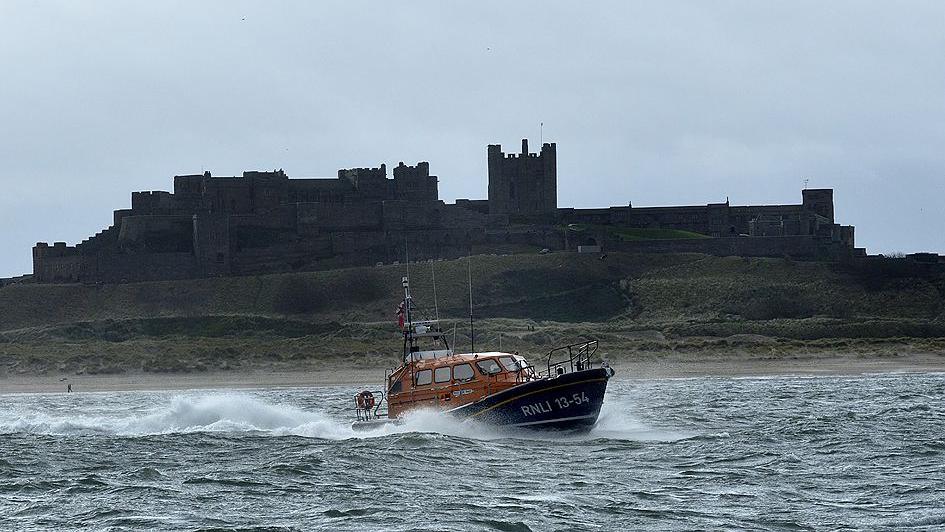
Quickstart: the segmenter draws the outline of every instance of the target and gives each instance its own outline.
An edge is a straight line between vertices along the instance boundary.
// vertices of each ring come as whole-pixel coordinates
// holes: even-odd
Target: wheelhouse
[[[454,407],[478,400],[486,396],[536,378],[535,371],[522,356],[514,353],[489,352],[474,354],[451,354],[428,358],[420,357],[394,371],[389,377],[387,395],[390,415],[395,417],[407,410],[419,407]]]

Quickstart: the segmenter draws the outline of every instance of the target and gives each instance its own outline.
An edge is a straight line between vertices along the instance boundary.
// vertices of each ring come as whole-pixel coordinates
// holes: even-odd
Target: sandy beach
[[[0,376],[0,393],[65,393],[68,385],[72,384],[74,393],[87,392],[145,390],[224,389],[325,386],[340,385],[376,387],[382,384],[385,368],[301,369],[211,371],[187,373],[158,373],[130,372],[115,374],[89,375],[60,374]],[[754,377],[788,375],[823,376],[916,372],[945,372],[945,354],[923,353],[877,356],[839,353],[834,355],[810,355],[784,356],[776,358],[732,358],[677,356],[656,357],[643,360],[624,359],[611,361],[619,379],[641,379],[711,377]]]

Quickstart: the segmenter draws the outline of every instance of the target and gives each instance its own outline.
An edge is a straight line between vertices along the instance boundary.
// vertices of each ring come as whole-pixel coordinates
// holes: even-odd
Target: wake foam
[[[697,437],[699,433],[656,428],[648,425],[633,417],[631,413],[631,405],[623,405],[619,403],[605,401],[601,410],[597,425],[585,436],[589,438],[598,438],[637,441],[648,441],[671,442]]]
[[[248,395],[236,394],[202,396],[197,398],[175,397],[169,408],[155,412],[131,423],[128,427],[132,433],[243,432],[278,432],[284,434],[293,434],[297,431],[303,431],[317,437],[336,439],[350,436],[350,429],[321,413],[305,411],[293,406],[269,403]]]
[[[0,412],[0,433],[68,434],[108,434],[128,436],[205,432],[257,432],[301,435],[332,439],[352,437],[350,426],[332,419],[325,414],[305,411],[292,406],[269,403],[248,395],[238,394],[214,394],[202,396],[178,396],[173,398],[167,406],[158,407],[140,415],[125,411],[118,416],[24,412],[20,413]]]
[[[289,405],[268,402],[248,394],[208,394],[199,396],[175,396],[167,405],[154,407],[139,414],[126,410],[115,415],[89,415],[80,413],[56,411],[52,412],[0,411],[0,433],[23,433],[56,435],[97,434],[132,436],[209,432],[232,433],[249,432],[280,436],[298,436],[325,439],[360,439],[410,433],[426,433],[481,440],[516,438],[543,440],[552,439],[609,439],[643,441],[675,441],[692,437],[697,434],[655,429],[647,426],[630,416],[628,406],[612,401],[603,404],[598,424],[587,434],[556,433],[509,429],[453,418],[434,410],[419,410],[406,414],[399,423],[385,425],[371,430],[355,431],[350,426],[351,420],[340,420],[324,413],[308,411]]]

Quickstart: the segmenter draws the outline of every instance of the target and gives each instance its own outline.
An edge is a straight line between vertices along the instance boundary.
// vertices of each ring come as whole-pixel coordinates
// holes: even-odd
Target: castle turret
[[[803,205],[806,209],[826,218],[830,223],[834,223],[834,214],[833,189],[805,189],[802,191]]]
[[[539,154],[528,152],[528,139],[522,139],[522,154],[506,154],[502,152],[501,145],[488,145],[489,210],[490,214],[533,219],[550,219],[555,216],[557,208],[556,185],[556,145],[552,143],[544,143]]]
[[[419,201],[438,201],[438,178],[429,174],[429,162],[418,162],[416,166],[409,166],[401,162],[393,169],[394,197],[397,199]]]

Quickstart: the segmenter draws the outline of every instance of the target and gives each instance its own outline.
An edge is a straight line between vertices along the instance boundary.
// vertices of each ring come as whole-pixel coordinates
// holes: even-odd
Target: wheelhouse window
[[[431,384],[432,380],[432,370],[427,369],[425,370],[421,370],[416,373],[415,382],[416,385],[426,385]]]
[[[473,369],[469,363],[460,364],[453,367],[453,378],[458,381],[463,382],[471,380],[474,378],[474,373]]]
[[[477,366],[483,374],[489,375],[493,375],[501,372],[502,368],[500,367],[498,362],[494,359],[485,359],[477,362]]]
[[[504,368],[508,371],[513,372],[517,371],[521,368],[518,363],[514,358],[510,357],[500,357],[499,360]]]
[[[451,368],[447,366],[445,367],[439,367],[434,370],[434,382],[439,383],[443,383],[451,381]]]

